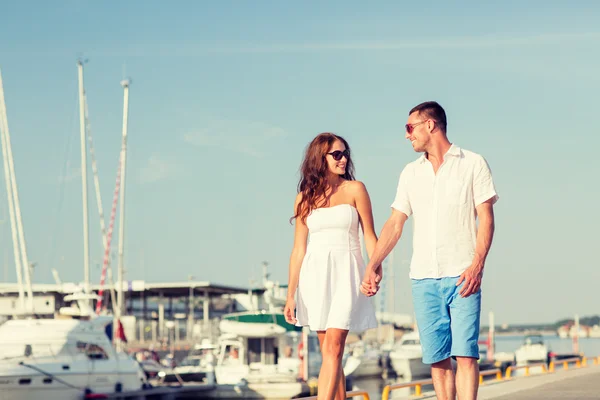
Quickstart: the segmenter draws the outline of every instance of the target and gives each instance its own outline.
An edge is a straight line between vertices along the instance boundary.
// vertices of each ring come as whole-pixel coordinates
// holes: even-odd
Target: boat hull
[[[29,373],[24,369],[21,374],[7,374],[5,370],[0,372],[0,400],[81,400],[87,388],[94,393],[109,394],[115,393],[119,383],[122,391],[130,391],[142,389],[142,383],[138,374],[134,372],[125,374],[105,373],[50,373],[46,374],[36,373]]]
[[[392,366],[397,375],[402,376],[408,379],[412,379],[414,377],[422,378],[423,377],[429,377],[431,373],[430,366],[422,362],[422,358],[392,357],[394,356],[390,355]]]
[[[349,356],[346,361],[343,368],[345,376],[355,379],[370,377],[375,376],[381,376],[383,373],[383,369],[381,361],[379,359],[369,358],[365,358],[353,356]]]

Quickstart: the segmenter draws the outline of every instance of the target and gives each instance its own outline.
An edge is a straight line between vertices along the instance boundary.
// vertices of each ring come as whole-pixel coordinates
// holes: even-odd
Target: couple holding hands
[[[413,215],[413,250],[409,276],[411,280],[414,309],[423,351],[423,362],[430,365],[437,399],[455,399],[457,392],[461,400],[476,399],[479,382],[478,360],[479,356],[478,342],[481,305],[481,285],[485,261],[491,246],[494,230],[493,206],[498,198],[488,164],[482,156],[459,147],[448,140],[446,112],[437,102],[424,102],[410,110],[404,131],[415,152],[422,153],[418,159],[406,165],[400,175],[391,215],[385,223],[378,238],[375,233],[370,199],[364,184],[355,180],[350,147],[345,139],[332,133],[321,133],[308,145],[301,168],[301,176],[294,208],[295,234],[289,269],[288,298],[284,312],[287,322],[301,326],[307,326],[318,334],[323,360],[318,380],[318,399],[346,399],[345,379],[341,362],[348,331],[360,332],[377,326],[374,308],[368,298],[376,294],[383,278],[381,264],[400,239],[406,219]],[[366,266],[362,256],[358,227],[362,229],[369,260]],[[450,358],[456,359],[456,373]]]

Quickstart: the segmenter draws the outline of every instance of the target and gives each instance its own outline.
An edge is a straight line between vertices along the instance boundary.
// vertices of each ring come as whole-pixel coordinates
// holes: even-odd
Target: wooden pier
[[[551,363],[549,367],[538,368],[538,365],[508,369],[504,376],[493,375],[493,371],[489,371],[490,379],[482,379],[486,373],[482,370],[481,383],[478,394],[478,400],[535,400],[550,399],[583,400],[600,398],[600,357],[588,358],[580,358],[566,359]],[[393,389],[414,386],[416,393],[408,398],[415,399],[432,399],[436,398],[434,391],[421,393],[420,387],[431,384],[431,380],[425,380],[388,386],[382,396],[383,400],[402,398],[393,395]],[[518,371],[522,373],[515,374]]]
[[[489,399],[504,400],[550,400],[554,399],[579,400],[596,399],[600,398],[600,366],[592,366],[587,368],[564,370],[514,379],[509,381],[487,385],[483,385],[480,389],[478,399],[485,400]]]

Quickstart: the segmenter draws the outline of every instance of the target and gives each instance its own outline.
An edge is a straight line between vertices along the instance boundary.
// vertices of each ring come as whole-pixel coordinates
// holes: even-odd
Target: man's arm
[[[484,264],[492,244],[495,226],[493,207],[493,200],[490,199],[476,207],[479,221],[476,244],[475,255],[474,259]]]
[[[477,292],[480,288],[485,262],[491,246],[495,229],[493,206],[496,198],[491,198],[476,207],[479,223],[476,239],[476,243],[475,254],[471,265],[460,277],[457,283],[457,287],[464,281],[464,285],[459,293],[462,297],[466,297]]]
[[[384,225],[372,255],[367,266],[364,278],[361,287],[361,292],[367,296],[371,296],[377,293],[378,285],[382,278],[381,265],[384,260],[393,249],[399,240],[402,234],[404,224],[408,217],[405,213],[392,208],[392,214],[388,219]]]

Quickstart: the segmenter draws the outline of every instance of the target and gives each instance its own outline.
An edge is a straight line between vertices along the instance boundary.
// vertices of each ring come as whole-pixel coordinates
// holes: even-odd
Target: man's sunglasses
[[[411,134],[416,126],[417,126],[430,120],[428,119],[426,120],[411,124],[406,124],[405,127],[407,133]]]
[[[347,149],[343,151],[337,150],[332,152],[326,153],[332,156],[335,161],[340,161],[344,156],[348,160],[350,155],[348,150]]]

